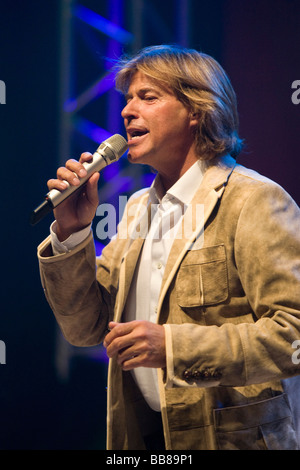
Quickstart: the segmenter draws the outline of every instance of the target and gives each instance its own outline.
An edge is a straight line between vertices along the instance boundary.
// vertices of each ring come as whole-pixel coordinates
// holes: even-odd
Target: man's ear
[[[199,112],[195,112],[191,111],[190,114],[190,122],[192,126],[197,126],[199,122],[199,118],[200,114]]]

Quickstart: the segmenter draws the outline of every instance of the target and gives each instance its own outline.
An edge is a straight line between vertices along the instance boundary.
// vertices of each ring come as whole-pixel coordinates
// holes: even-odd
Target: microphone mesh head
[[[100,152],[102,150],[105,154],[106,158],[110,160],[110,162],[118,160],[125,152],[128,148],[128,144],[125,138],[118,134],[116,134],[106,139],[99,147]]]

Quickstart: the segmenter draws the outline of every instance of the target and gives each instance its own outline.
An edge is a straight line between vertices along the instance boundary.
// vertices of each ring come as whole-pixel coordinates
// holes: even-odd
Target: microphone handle
[[[83,165],[87,172],[86,176],[80,179],[74,171],[75,176],[80,180],[80,186],[71,186],[68,182],[64,180],[64,181],[68,186],[65,190],[61,191],[54,189],[47,193],[46,198],[51,204],[53,208],[55,208],[77,190],[81,188],[90,177],[94,173],[98,172],[108,165],[111,162],[106,160],[104,153],[101,155],[96,151],[89,162],[84,162]]]
[[[97,150],[93,155],[91,160],[88,162],[84,162],[83,165],[87,172],[87,176],[80,178],[80,186],[72,186],[65,180],[63,181],[69,185],[65,190],[61,191],[54,189],[48,192],[43,202],[39,206],[35,208],[31,215],[30,220],[30,225],[35,225],[43,218],[55,208],[77,190],[81,188],[89,178],[93,174],[99,171],[106,166],[112,162],[108,161],[105,157],[104,152],[100,154]],[[78,178],[78,175],[75,176]]]

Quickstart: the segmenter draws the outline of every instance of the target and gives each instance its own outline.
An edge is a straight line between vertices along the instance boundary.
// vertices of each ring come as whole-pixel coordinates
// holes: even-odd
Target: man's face
[[[182,102],[178,100],[171,90],[165,87],[159,82],[148,77],[141,72],[137,72],[133,77],[126,97],[127,103],[122,113],[127,134],[129,149],[128,158],[130,162],[148,164],[163,174],[167,171],[172,171],[174,166],[181,167],[185,164],[187,157],[191,160],[191,150],[194,146],[194,139],[193,128],[196,124],[189,111]],[[198,158],[194,154],[192,164]]]

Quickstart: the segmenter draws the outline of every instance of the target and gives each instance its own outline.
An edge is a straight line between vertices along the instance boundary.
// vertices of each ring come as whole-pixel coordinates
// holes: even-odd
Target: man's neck
[[[173,169],[168,168],[168,171],[159,171],[159,175],[160,177],[161,183],[166,193],[183,175],[198,159],[199,158],[195,157],[185,160],[182,166],[178,168],[178,166]]]

